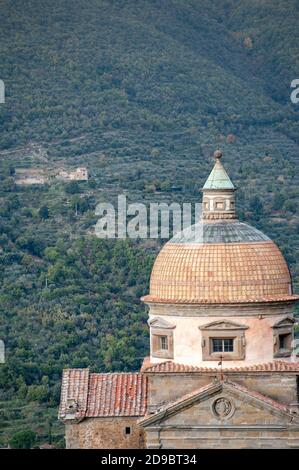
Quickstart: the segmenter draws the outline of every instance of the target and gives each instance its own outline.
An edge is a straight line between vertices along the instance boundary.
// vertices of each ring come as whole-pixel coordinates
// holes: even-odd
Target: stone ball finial
[[[222,153],[221,150],[216,150],[214,153],[214,158],[216,159],[220,159],[222,157]]]

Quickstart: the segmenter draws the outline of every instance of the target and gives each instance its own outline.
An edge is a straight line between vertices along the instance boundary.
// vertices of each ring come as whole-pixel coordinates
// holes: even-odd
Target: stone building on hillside
[[[65,423],[67,448],[299,448],[299,367],[294,350],[294,305],[299,297],[293,293],[289,268],[275,243],[258,230],[237,219],[235,208],[235,188],[221,162],[221,152],[217,151],[215,165],[203,188],[203,229],[198,231],[196,225],[169,240],[158,255],[151,274],[150,293],[142,299],[149,308],[150,357],[145,359],[139,373],[94,374],[87,369],[64,370],[59,418]]]
[[[47,173],[44,169],[40,168],[19,168],[15,170],[14,180],[16,185],[43,185],[48,182],[48,177]]]
[[[60,179],[66,181],[88,181],[88,169],[85,167],[79,167],[72,171],[68,171],[64,169],[61,169],[56,176],[57,179]]]

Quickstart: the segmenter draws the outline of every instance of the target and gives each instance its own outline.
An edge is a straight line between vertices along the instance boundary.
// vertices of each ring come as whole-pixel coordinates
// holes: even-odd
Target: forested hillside
[[[20,431],[33,430],[38,443],[52,442],[63,447],[63,427],[57,421],[61,372],[64,367],[90,367],[96,371],[137,370],[148,349],[147,312],[138,299],[147,292],[151,266],[161,242],[99,240],[94,237],[95,207],[99,201],[115,202],[118,194],[127,193],[128,201],[187,202],[201,201],[200,189],[212,166],[211,154],[220,146],[224,152],[223,162],[238,189],[237,198],[239,216],[261,229],[276,241],[290,264],[295,286],[299,292],[299,188],[298,167],[299,139],[298,128],[299,106],[290,102],[290,82],[299,76],[299,3],[295,0],[278,1],[268,0],[139,0],[2,0],[0,4],[1,17],[0,46],[0,77],[6,84],[6,103],[0,105],[0,163],[1,179],[0,202],[0,256],[2,268],[0,274],[0,337],[6,344],[6,365],[0,365],[0,446],[5,446]],[[14,174],[18,168],[80,167],[86,165],[92,175],[87,183],[65,183],[52,179],[42,186],[15,186]]]

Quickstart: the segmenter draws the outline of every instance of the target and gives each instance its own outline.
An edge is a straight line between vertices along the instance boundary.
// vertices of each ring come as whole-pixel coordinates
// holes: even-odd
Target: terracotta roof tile
[[[150,294],[141,299],[146,302],[176,303],[183,304],[223,304],[296,301],[299,297],[292,294],[291,280],[288,267],[278,247],[271,240],[265,241],[258,242],[205,244],[195,243],[166,243],[156,258],[151,275],[150,286]]]
[[[187,297],[174,300],[171,298],[161,298],[156,296],[148,295],[141,297],[141,301],[151,303],[162,303],[169,304],[167,303],[176,304],[195,304],[193,305],[202,304],[231,304],[249,303],[247,304],[256,303],[273,303],[280,302],[299,301],[299,295],[294,294],[292,295],[279,296],[267,297],[261,297],[257,299],[251,298],[247,298],[246,301],[236,300],[229,300],[224,297],[215,297],[207,299],[188,299]]]
[[[89,369],[68,369],[63,371],[61,399],[59,414],[60,419],[82,419],[88,417],[129,416],[142,416],[145,414],[147,405],[147,377],[139,373],[89,373]],[[69,409],[69,404],[73,405],[75,401],[76,412]]]
[[[150,362],[149,358],[145,358],[141,368],[141,372],[152,373],[150,372],[159,373],[180,373],[189,372],[212,373],[219,373],[219,368],[194,366],[195,365],[187,365],[175,363],[171,361],[167,361],[154,364]],[[274,361],[276,362],[257,364],[239,367],[224,367],[222,372],[261,372],[265,371],[274,372],[276,371],[281,372],[299,372],[299,362]]]
[[[69,405],[75,404],[74,412],[76,419],[80,419],[84,417],[87,406],[87,397],[89,377],[89,369],[67,369],[63,371],[59,416],[64,417],[69,411]]]
[[[147,382],[142,374],[136,373],[113,373],[109,374],[91,374],[88,393],[88,405],[85,417],[108,416],[144,416],[146,409],[147,387]]]

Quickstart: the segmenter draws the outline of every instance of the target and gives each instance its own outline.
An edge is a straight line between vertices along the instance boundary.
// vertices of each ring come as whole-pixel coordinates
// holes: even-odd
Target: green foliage
[[[66,185],[65,192],[69,194],[75,194],[80,192],[80,187],[77,181],[72,181]]]
[[[137,370],[148,351],[147,313],[138,298],[148,292],[150,269],[161,242],[100,240],[94,238],[95,208],[98,201],[115,202],[117,195],[125,191],[130,202],[199,202],[200,189],[211,168],[211,155],[217,146],[223,149],[225,166],[237,187],[238,216],[255,225],[276,241],[290,264],[295,287],[299,288],[298,145],[298,109],[290,103],[290,82],[298,73],[299,44],[296,37],[299,12],[295,2],[232,0],[217,3],[210,0],[151,0],[131,1],[32,0],[25,2],[8,0],[2,8],[1,25],[1,78],[6,82],[6,103],[0,106],[1,183],[0,194],[0,337],[6,342],[7,360],[0,368],[0,446],[5,446],[17,432],[32,429],[39,443],[52,440],[58,447],[63,445],[63,429],[57,418],[62,368],[90,366],[94,371]],[[15,170],[21,167],[73,167],[87,165],[93,177],[86,183],[52,181],[43,186],[20,187],[14,184]],[[42,148],[44,156],[32,149],[33,142]]]
[[[39,210],[39,216],[43,219],[48,219],[49,217],[49,210],[47,206],[42,206]]]
[[[249,207],[255,216],[257,216],[261,215],[263,210],[263,206],[262,202],[258,196],[256,195],[249,200]]]
[[[72,139],[83,154],[95,150],[95,140],[102,141],[102,133],[110,131],[112,140],[119,130],[142,132],[187,132],[195,137],[199,127],[218,130],[225,135],[239,135],[240,129],[248,132],[250,126],[281,126],[281,131],[296,137],[296,110],[291,107],[289,86],[291,78],[296,78],[299,54],[296,33],[299,15],[295,2],[274,2],[267,0],[261,5],[259,0],[228,0],[220,3],[207,0],[124,1],[103,1],[91,0],[83,3],[78,0],[54,0],[21,2],[7,1],[4,7],[2,18],[2,74],[7,83],[7,98],[5,107],[1,107],[0,124],[2,128],[0,139],[2,147],[6,148],[32,141],[58,142],[60,153],[64,152],[67,142]],[[149,153],[156,159],[160,144],[153,146]],[[245,41],[249,37],[253,46],[248,48]],[[76,140],[79,136],[88,137],[83,140]],[[15,20],[21,26],[16,29]]]
[[[31,430],[23,430],[25,431],[20,431],[15,434],[11,439],[9,443],[11,448],[16,449],[31,449],[34,445],[36,441],[36,433]]]
[[[274,194],[273,203],[273,209],[276,210],[281,210],[286,199],[286,197],[283,193],[279,192],[278,192]]]
[[[18,400],[39,407],[44,404],[49,408],[58,406],[60,395],[60,381],[62,369],[66,367],[90,367],[96,371],[137,370],[140,366],[142,358],[147,354],[148,342],[148,333],[146,325],[146,314],[140,304],[139,297],[145,293],[153,258],[150,254],[145,255],[141,249],[127,241],[112,242],[88,237],[83,237],[72,241],[58,238],[53,246],[48,246],[39,257],[30,256],[31,247],[24,243],[22,247],[24,254],[7,265],[0,292],[3,318],[5,327],[7,361],[0,369],[0,388],[2,397],[6,402]],[[14,248],[4,252],[1,260],[14,251],[16,255],[19,249]],[[57,411],[51,419],[53,425],[57,419]],[[36,432],[41,443],[42,439],[37,426]],[[51,244],[49,237],[44,233],[46,242]],[[55,442],[61,441],[61,434],[55,438]],[[14,265],[18,271],[18,275],[11,269]],[[15,419],[16,424],[22,421]],[[3,329],[0,337],[4,337]]]

